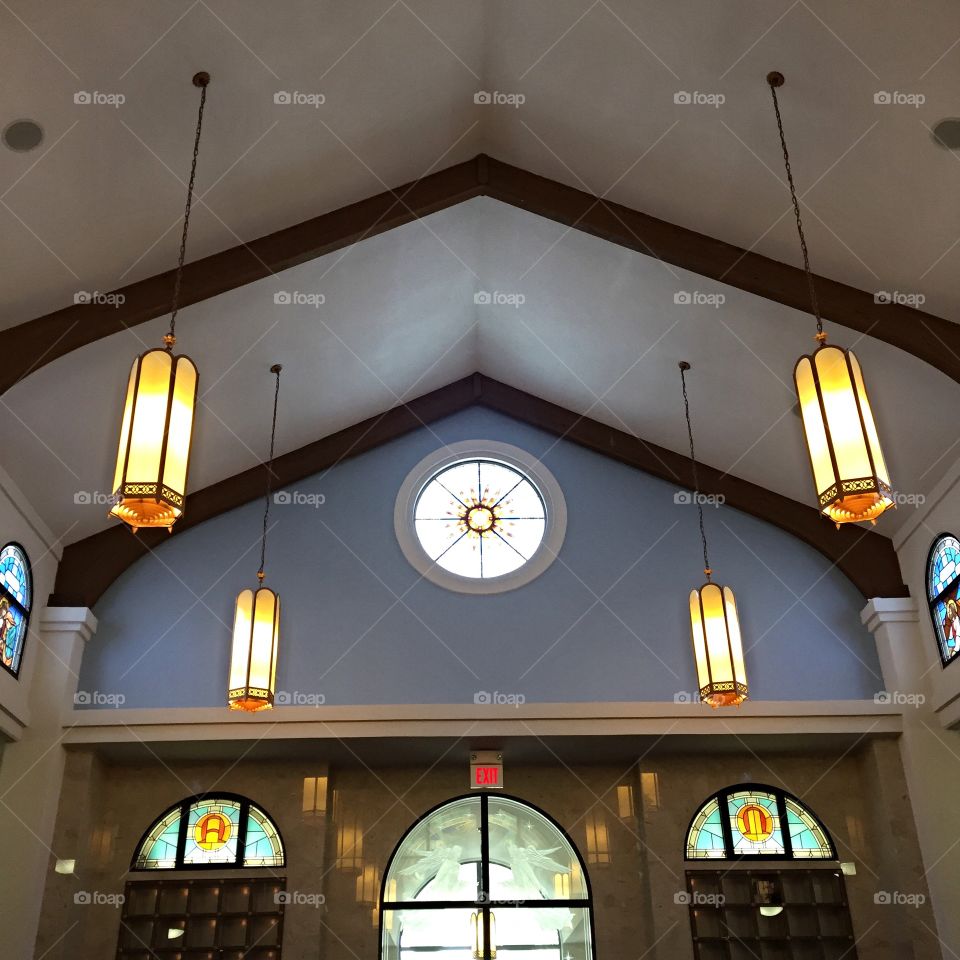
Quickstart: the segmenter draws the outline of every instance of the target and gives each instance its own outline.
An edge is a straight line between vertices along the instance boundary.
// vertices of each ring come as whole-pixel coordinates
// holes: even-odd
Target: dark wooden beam
[[[480,192],[475,159],[445,169],[424,178],[185,265],[179,305],[188,306],[348,246],[476,196]],[[0,394],[43,365],[85,345],[166,314],[170,310],[174,273],[170,270],[116,290],[123,298],[119,306],[97,303],[73,305],[5,330],[0,336],[5,360],[0,367]]]
[[[479,154],[471,160],[362,201],[186,265],[180,303],[196,303],[482,194],[743,290],[804,311],[810,310],[803,271]],[[0,334],[4,360],[0,370],[0,394],[44,364],[89,343],[165,314],[169,309],[173,274],[169,271],[119,289],[124,299],[118,308],[104,304],[74,305],[13,327]],[[960,383],[960,325],[901,304],[877,304],[872,294],[819,276],[816,283],[825,318],[915,355]]]
[[[808,544],[825,556],[853,582],[866,598],[909,596],[909,591],[903,582],[898,559],[891,540],[868,528],[846,525],[838,529],[814,508],[699,462],[701,488],[723,496],[726,504],[779,527]],[[688,457],[575,413],[495,380],[482,378],[481,404],[691,491],[695,486],[692,466]]]
[[[489,157],[486,164],[485,195],[739,289],[809,313],[810,301],[805,276],[802,270],[531,173]],[[825,319],[901,348],[960,382],[960,324],[898,303],[877,303],[873,294],[818,275],[815,279],[820,308]]]
[[[332,467],[338,463],[477,403],[683,487],[693,489],[693,473],[688,458],[567,410],[478,373],[282,456],[275,461],[275,486],[279,488]],[[901,577],[897,555],[889,539],[867,529],[844,527],[839,531],[812,508],[701,463],[702,487],[725,497],[727,504],[782,528],[817,549],[841,570],[867,597],[909,595]],[[120,524],[65,547],[50,606],[92,606],[121,573],[146,553],[193,526],[263,496],[266,467],[261,465],[189,494],[185,516],[170,533],[149,529],[135,536]]]
[[[47,603],[52,606],[93,606],[107,588],[133,563],[169,539],[205,521],[263,496],[266,485],[266,467],[261,465],[189,494],[184,515],[171,532],[147,528],[135,535],[119,524],[65,546],[57,572],[54,590]],[[468,377],[277,458],[274,464],[274,488],[278,489],[329,468],[346,459],[356,456],[474,404],[476,385],[474,377]]]

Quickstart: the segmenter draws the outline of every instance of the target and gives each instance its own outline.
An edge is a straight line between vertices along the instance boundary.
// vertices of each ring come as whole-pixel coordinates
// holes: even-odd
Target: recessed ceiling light
[[[20,119],[12,122],[5,127],[2,134],[3,143],[10,149],[17,152],[27,152],[37,147],[43,141],[43,130],[37,122],[27,119]]]
[[[944,118],[936,124],[933,130],[933,139],[941,146],[952,150],[960,149],[960,118]]]

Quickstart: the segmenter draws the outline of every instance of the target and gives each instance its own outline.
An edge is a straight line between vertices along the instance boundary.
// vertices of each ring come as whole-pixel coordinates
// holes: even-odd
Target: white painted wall
[[[897,672],[905,694],[918,694],[926,699],[915,710],[904,710],[904,733],[901,740],[902,754],[927,876],[941,939],[949,947],[944,956],[953,956],[960,943],[960,914],[956,909],[956,896],[960,886],[960,842],[953,827],[956,820],[956,797],[960,795],[960,730],[957,725],[957,709],[960,705],[960,664],[941,667],[935,634],[926,603],[925,572],[930,545],[938,534],[948,531],[960,535],[960,461],[894,537],[904,579],[917,605],[918,617],[910,630],[901,632]]]

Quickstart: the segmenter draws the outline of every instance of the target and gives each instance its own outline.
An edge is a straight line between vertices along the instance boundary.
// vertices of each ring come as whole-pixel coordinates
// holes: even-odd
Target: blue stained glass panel
[[[785,856],[776,795],[758,791],[739,791],[728,796],[728,810],[735,855],[760,855]]]
[[[22,656],[26,620],[20,609],[7,603],[5,598],[0,597],[0,660],[14,674],[18,673]]]
[[[179,808],[168,814],[155,824],[141,845],[134,865],[136,869],[173,869],[175,865],[181,814]]]
[[[240,802],[233,800],[215,798],[198,801],[191,804],[189,809],[183,862],[188,865],[236,863],[238,856],[238,837],[240,821]]]
[[[936,544],[931,557],[928,572],[928,596],[930,600],[935,600],[950,584],[960,573],[960,542],[954,536],[943,536]]]
[[[284,858],[282,844],[274,826],[262,811],[251,805],[249,810],[245,841],[244,866],[283,866]]]
[[[944,663],[955,657],[960,649],[960,552],[960,541],[950,535],[944,535],[935,542],[928,565],[927,588],[931,611],[942,659]]]
[[[701,859],[724,858],[726,855],[719,803],[715,797],[699,811],[691,827],[688,837],[686,855],[688,859]]]
[[[29,566],[25,554],[17,545],[10,543],[0,549],[0,664],[15,675],[19,673],[31,602],[31,584]]]
[[[31,591],[29,574],[25,556],[15,544],[8,544],[0,552],[0,584],[24,609],[29,610],[31,603]]]
[[[790,798],[785,798],[789,834],[795,859],[830,859],[834,856],[831,845],[819,824]]]

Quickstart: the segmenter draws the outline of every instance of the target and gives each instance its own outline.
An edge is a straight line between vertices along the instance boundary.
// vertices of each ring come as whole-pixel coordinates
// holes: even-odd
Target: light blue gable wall
[[[475,407],[295,485],[300,493],[324,494],[322,506],[273,506],[267,581],[282,594],[282,627],[277,689],[324,696],[326,704],[471,703],[477,691],[517,694],[540,702],[666,700],[695,688],[687,609],[688,591],[702,582],[696,509],[675,503],[672,485],[487,410]],[[83,660],[79,690],[122,695],[125,707],[220,706],[224,700],[234,597],[252,582],[257,568],[262,505],[255,502],[179,535],[129,569],[102,598],[95,611],[100,624]],[[558,560],[533,583],[507,594],[467,597],[420,580],[400,551],[393,531],[394,496],[411,467],[442,443],[479,438],[510,442],[542,458],[564,489],[569,515],[567,535]],[[707,509],[712,561],[719,580],[737,589],[752,696],[764,700],[869,698],[882,687],[875,646],[858,619],[864,600],[848,580],[815,551],[776,528],[729,508]]]

